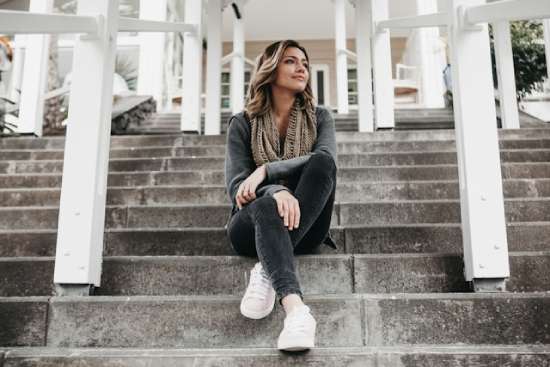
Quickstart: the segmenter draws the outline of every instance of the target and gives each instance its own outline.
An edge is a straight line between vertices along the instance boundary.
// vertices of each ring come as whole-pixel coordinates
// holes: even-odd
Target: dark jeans
[[[335,196],[336,184],[336,166],[332,156],[325,154],[313,154],[300,172],[289,181],[289,188],[295,187],[292,193],[299,203],[300,211],[300,220],[298,228],[290,231],[284,225],[283,218],[279,216],[275,199],[269,196],[255,199],[233,215],[228,226],[228,233],[232,247],[240,255],[259,258],[265,271],[269,275],[280,302],[287,294],[297,294],[302,298],[302,294],[296,274],[294,260],[294,254],[305,254],[310,253],[323,242],[329,231]]]

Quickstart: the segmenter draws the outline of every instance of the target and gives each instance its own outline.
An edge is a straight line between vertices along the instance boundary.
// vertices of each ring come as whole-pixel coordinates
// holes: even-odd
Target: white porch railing
[[[43,34],[50,33],[76,33],[82,35],[75,40],[73,62],[73,77],[70,91],[69,122],[67,127],[60,204],[54,280],[58,294],[89,294],[91,287],[100,286],[110,141],[113,78],[115,65],[117,31],[182,32],[193,34],[197,32],[195,24],[176,23],[119,18],[119,0],[79,0],[77,15],[60,15],[25,12],[0,11],[0,33],[14,34],[25,33]],[[188,111],[196,110],[198,115],[200,105],[186,107]],[[200,8],[201,0],[187,0],[197,4]],[[200,43],[195,53],[200,54]],[[200,64],[198,58],[195,63]]]
[[[487,23],[495,23],[495,46],[497,50],[501,103],[507,110],[503,110],[503,124],[505,128],[519,127],[512,61],[512,53],[508,22],[514,20],[550,18],[550,2],[537,0],[510,0],[486,4],[484,0],[446,0],[446,9],[439,13],[385,20],[373,19],[373,51],[376,58],[377,46],[374,40],[377,34],[391,28],[447,27],[451,54],[456,137],[459,171],[459,182],[466,281],[472,281],[476,290],[504,290],[504,279],[509,278],[509,265],[499,149],[488,30]],[[375,108],[392,110],[392,105],[375,103]],[[380,2],[387,3],[387,0],[356,0],[369,2],[373,7]],[[374,78],[380,77],[375,68]],[[390,64],[392,59],[386,58],[385,62]]]

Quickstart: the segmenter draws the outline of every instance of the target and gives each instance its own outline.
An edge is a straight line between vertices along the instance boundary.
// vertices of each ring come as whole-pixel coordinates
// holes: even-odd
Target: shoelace
[[[298,332],[305,333],[309,330],[309,324],[306,320],[309,318],[304,315],[309,315],[309,310],[304,308],[298,312],[292,312],[286,317],[285,322],[285,328],[289,327],[288,328]]]
[[[272,286],[270,280],[265,272],[257,267],[255,267],[251,272],[250,284],[247,290],[247,296],[258,299],[262,300],[266,299],[269,291]]]

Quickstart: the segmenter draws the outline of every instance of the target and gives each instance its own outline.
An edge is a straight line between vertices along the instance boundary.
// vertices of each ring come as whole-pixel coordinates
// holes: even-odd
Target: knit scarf
[[[257,167],[269,162],[289,159],[308,154],[311,151],[317,136],[316,122],[313,117],[300,108],[298,100],[296,100],[291,110],[283,151],[281,152],[279,132],[271,113],[268,113],[250,120],[251,128],[251,141],[253,157]]]

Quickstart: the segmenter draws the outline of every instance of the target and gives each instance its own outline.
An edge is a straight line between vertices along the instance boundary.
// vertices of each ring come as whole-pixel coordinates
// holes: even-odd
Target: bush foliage
[[[536,87],[547,75],[545,50],[543,42],[540,42],[544,37],[543,25],[539,22],[533,21],[517,21],[510,24],[512,43],[517,94],[518,100],[531,93]],[[497,80],[493,32],[490,27],[490,35],[492,47],[492,54],[494,83],[496,88],[498,83]]]

